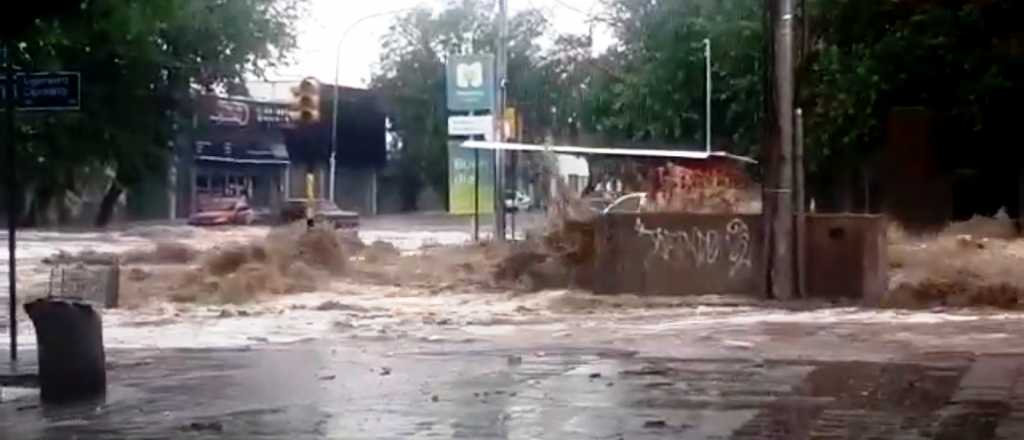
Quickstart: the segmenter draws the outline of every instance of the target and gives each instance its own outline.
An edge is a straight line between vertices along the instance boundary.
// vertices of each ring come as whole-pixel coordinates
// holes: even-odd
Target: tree
[[[110,219],[114,204],[125,188],[138,183],[146,174],[163,173],[175,130],[181,129],[190,116],[191,98],[195,91],[207,91],[243,82],[246,75],[261,75],[265,69],[279,63],[295,45],[294,23],[303,0],[241,0],[214,2],[203,0],[169,0],[156,2],[136,0],[82,0],[80,13],[36,21],[32,27],[14,37],[17,50],[12,55],[18,68],[28,71],[59,70],[80,71],[83,79],[81,112],[31,115],[20,118],[19,132],[21,149],[19,166],[25,187],[33,190],[34,212],[44,212],[54,198],[77,189],[79,175],[109,173],[110,181],[96,223],[104,226]]]
[[[765,64],[761,44],[764,37],[760,1],[752,0],[650,2],[638,0],[614,0],[609,3],[610,13],[607,19],[614,27],[619,44],[601,57],[602,64],[614,67],[606,70],[616,73],[601,75],[591,88],[594,116],[593,129],[610,137],[636,142],[681,143],[702,145],[704,135],[705,67],[703,39],[710,38],[712,45],[714,91],[712,97],[714,143],[738,153],[755,153],[760,128],[762,89],[760,73]]]
[[[393,128],[400,138],[402,147],[398,160],[404,209],[414,209],[419,190],[425,182],[442,194],[447,190],[447,145],[445,81],[445,65],[450,55],[477,52],[491,52],[497,35],[495,3],[489,0],[464,0],[450,5],[436,16],[427,9],[419,9],[403,14],[396,19],[383,39],[383,48],[380,65],[371,82],[371,87],[388,99]],[[510,18],[509,67],[510,89],[510,103],[528,102],[531,98],[528,89],[518,85],[536,83],[531,76],[539,51],[536,41],[545,31],[547,24],[542,15],[534,10],[526,10]]]
[[[801,102],[807,113],[807,153],[812,172],[819,175],[850,175],[866,167],[883,146],[888,112],[895,107],[923,107],[935,115],[935,144],[937,156],[948,168],[983,166],[992,169],[1007,163],[1018,163],[1021,157],[1016,146],[1006,140],[1015,138],[1015,123],[1008,115],[1016,113],[1014,103],[1024,99],[1024,86],[1012,79],[1022,75],[1019,24],[1024,17],[1024,3],[1011,0],[936,3],[835,0],[816,0],[809,3],[811,50],[801,69]],[[846,182],[839,182],[839,187],[851,186]]]

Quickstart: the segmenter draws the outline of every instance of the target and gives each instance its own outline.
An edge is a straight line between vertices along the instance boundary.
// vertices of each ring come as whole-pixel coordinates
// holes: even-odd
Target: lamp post
[[[706,95],[705,118],[705,139],[706,153],[711,154],[712,132],[711,120],[712,102],[712,72],[711,49],[711,42],[709,38],[703,39],[705,54]]]
[[[329,163],[329,199],[335,203],[336,154],[337,150],[338,130],[339,87],[340,63],[340,55],[341,47],[349,33],[356,27],[366,21],[375,18],[387,16],[420,8],[423,4],[418,4],[415,6],[397,9],[371,14],[360,18],[348,26],[343,32],[337,43],[335,51],[335,71],[333,85],[333,94],[331,130],[331,147]]]

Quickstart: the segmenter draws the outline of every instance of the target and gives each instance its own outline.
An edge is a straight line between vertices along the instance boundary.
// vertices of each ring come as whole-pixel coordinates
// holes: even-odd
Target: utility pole
[[[793,172],[792,158],[794,134],[794,103],[793,25],[794,13],[793,0],[776,0],[776,14],[773,18],[774,28],[774,91],[776,120],[777,125],[773,131],[778,138],[771,142],[778,150],[769,165],[774,168],[775,177],[769,185],[766,195],[772,198],[770,237],[770,265],[771,295],[777,299],[791,299],[794,295],[794,270],[793,239],[794,219],[792,190]]]
[[[499,142],[505,142],[504,123],[504,116],[507,94],[507,47],[508,41],[507,0],[499,0],[498,33],[496,44],[496,52],[497,64],[496,68],[497,76],[495,83],[497,87],[496,94],[496,111],[492,112],[495,129],[495,139]],[[496,149],[494,162],[495,170],[494,195],[495,239],[499,241],[505,241],[505,152],[500,149]]]
[[[5,95],[5,112],[7,127],[7,150],[6,161],[8,165],[8,204],[7,208],[8,216],[8,253],[9,311],[10,360],[17,361],[17,324],[16,313],[17,309],[16,276],[16,255],[17,189],[16,171],[15,106],[15,80],[12,51],[13,45],[8,39],[4,47],[4,59],[6,68]]]

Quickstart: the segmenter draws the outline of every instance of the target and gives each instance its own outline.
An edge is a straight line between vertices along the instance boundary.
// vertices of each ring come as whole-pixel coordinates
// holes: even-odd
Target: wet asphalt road
[[[409,438],[520,439],[1020,439],[1017,398],[1024,355],[975,357],[964,353],[937,353],[921,364],[730,359],[682,359],[641,357],[629,351],[560,346],[537,346],[525,351],[467,350],[455,344],[430,351],[389,352],[382,347],[326,344],[320,340],[294,344],[223,350],[112,351],[109,355],[111,389],[103,401],[54,407],[41,405],[31,392],[0,404],[0,438],[62,439],[73,438],[183,438],[404,439]]]
[[[724,379],[728,372],[746,368],[734,362],[694,363],[689,382],[666,377],[628,352],[608,352],[597,349],[545,347],[551,351],[518,352],[445,350],[411,353],[381,353],[371,348],[328,347],[313,342],[248,350],[200,350],[145,353],[111,352],[110,393],[103,402],[55,408],[40,406],[33,395],[0,405],[0,437],[5,438],[338,438],[453,438],[476,439],[505,438],[669,438],[684,431],[705,438],[725,437],[755,412],[755,404],[767,395],[785,391],[788,382],[798,381],[807,367],[793,366],[759,367],[754,388],[735,397],[752,401],[735,409],[717,408],[702,400],[713,394],[735,394],[739,384]]]

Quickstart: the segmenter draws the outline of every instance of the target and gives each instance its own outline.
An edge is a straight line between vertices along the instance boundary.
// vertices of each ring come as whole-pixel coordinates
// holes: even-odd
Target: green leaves
[[[1006,139],[1013,126],[998,116],[1015,110],[1007,97],[1024,96],[1024,88],[1010,80],[1020,71],[1022,57],[1000,51],[998,41],[1012,41],[1019,32],[1016,26],[1024,16],[1024,6],[1019,2],[997,0],[992,2],[922,6],[897,2],[868,2],[848,0],[818,0],[810,3],[815,31],[816,49],[805,66],[800,99],[807,113],[808,154],[814,165],[862,161],[884,144],[883,124],[891,108],[903,106],[925,107],[938,117],[936,128],[947,135],[936,138],[937,144],[953,144],[976,138]]]
[[[705,77],[704,38],[712,40],[713,73],[712,117],[715,143],[720,146],[730,146],[733,152],[749,153],[758,138],[761,103],[760,67],[763,63],[761,51],[761,2],[750,0],[652,2],[637,0],[614,0],[610,4],[614,22],[622,24],[615,29],[620,44],[603,59],[617,64],[618,78],[606,78],[604,89],[597,89],[594,127],[607,137],[645,142],[703,144],[704,135]]]
[[[63,185],[66,175],[78,169],[93,167],[116,169],[119,181],[130,185],[150,173],[162,173],[174,122],[189,117],[193,87],[208,89],[243,80],[247,74],[258,74],[278,61],[296,45],[292,26],[303,0],[238,0],[213,2],[205,0],[83,0],[80,13],[36,21],[35,26],[18,37],[20,51],[14,55],[16,64],[25,71],[70,70],[82,73],[82,111],[20,116],[26,170],[21,176],[33,178],[43,185]]]

